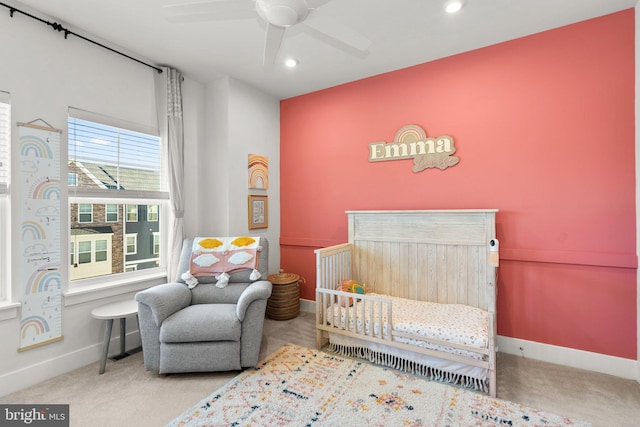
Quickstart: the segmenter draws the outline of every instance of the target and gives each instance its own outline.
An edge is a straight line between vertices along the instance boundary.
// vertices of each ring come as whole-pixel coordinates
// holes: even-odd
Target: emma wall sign
[[[459,163],[459,158],[453,155],[456,151],[452,137],[446,135],[435,138],[426,136],[426,132],[419,125],[406,125],[397,131],[393,142],[387,143],[383,141],[369,144],[369,161],[374,162],[409,159],[413,159],[413,172],[419,172],[425,169],[432,168],[437,168],[443,170],[449,167],[454,166]]]

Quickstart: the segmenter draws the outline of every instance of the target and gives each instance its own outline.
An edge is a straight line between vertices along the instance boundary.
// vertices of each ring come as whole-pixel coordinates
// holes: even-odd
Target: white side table
[[[103,374],[105,370],[114,319],[120,319],[120,353],[110,359],[114,360],[119,360],[132,354],[139,350],[139,348],[128,353],[125,351],[126,323],[126,318],[130,316],[137,315],[138,309],[136,301],[132,299],[108,304],[96,308],[92,310],[91,314],[93,318],[106,320],[103,349],[100,366],[99,374]]]

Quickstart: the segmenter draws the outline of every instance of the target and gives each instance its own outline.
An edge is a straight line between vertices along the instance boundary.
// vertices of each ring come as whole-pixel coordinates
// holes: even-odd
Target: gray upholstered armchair
[[[263,236],[260,240],[257,269],[262,277],[256,281],[250,280],[251,270],[236,271],[230,274],[228,285],[222,289],[215,286],[215,277],[198,277],[199,284],[191,289],[181,279],[176,282],[159,285],[140,292],[136,296],[143,351],[144,363],[147,370],[163,373],[239,370],[248,367],[255,367],[258,361],[267,299],[271,296],[272,284],[266,280],[268,273],[268,241]],[[193,238],[184,240],[179,268],[179,275],[189,270]]]

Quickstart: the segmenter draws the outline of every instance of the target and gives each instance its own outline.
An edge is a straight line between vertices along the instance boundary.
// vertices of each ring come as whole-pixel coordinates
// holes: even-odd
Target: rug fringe
[[[431,380],[455,385],[463,388],[488,393],[488,381],[462,374],[454,373],[446,371],[425,365],[400,357],[358,346],[351,346],[336,344],[330,342],[328,349],[332,352],[344,357],[360,358],[376,364],[385,366],[402,371],[427,378]]]

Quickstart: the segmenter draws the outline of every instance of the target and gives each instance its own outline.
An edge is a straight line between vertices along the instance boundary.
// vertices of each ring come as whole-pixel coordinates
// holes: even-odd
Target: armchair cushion
[[[241,323],[236,314],[236,304],[195,304],[187,307],[168,317],[163,323],[160,333],[160,341],[167,343],[222,341],[239,341],[241,334]]]
[[[243,292],[249,287],[249,283],[231,283],[223,288],[218,288],[213,284],[200,284],[192,289],[191,288],[192,300],[191,304],[212,304],[216,303],[231,304],[237,303]]]

